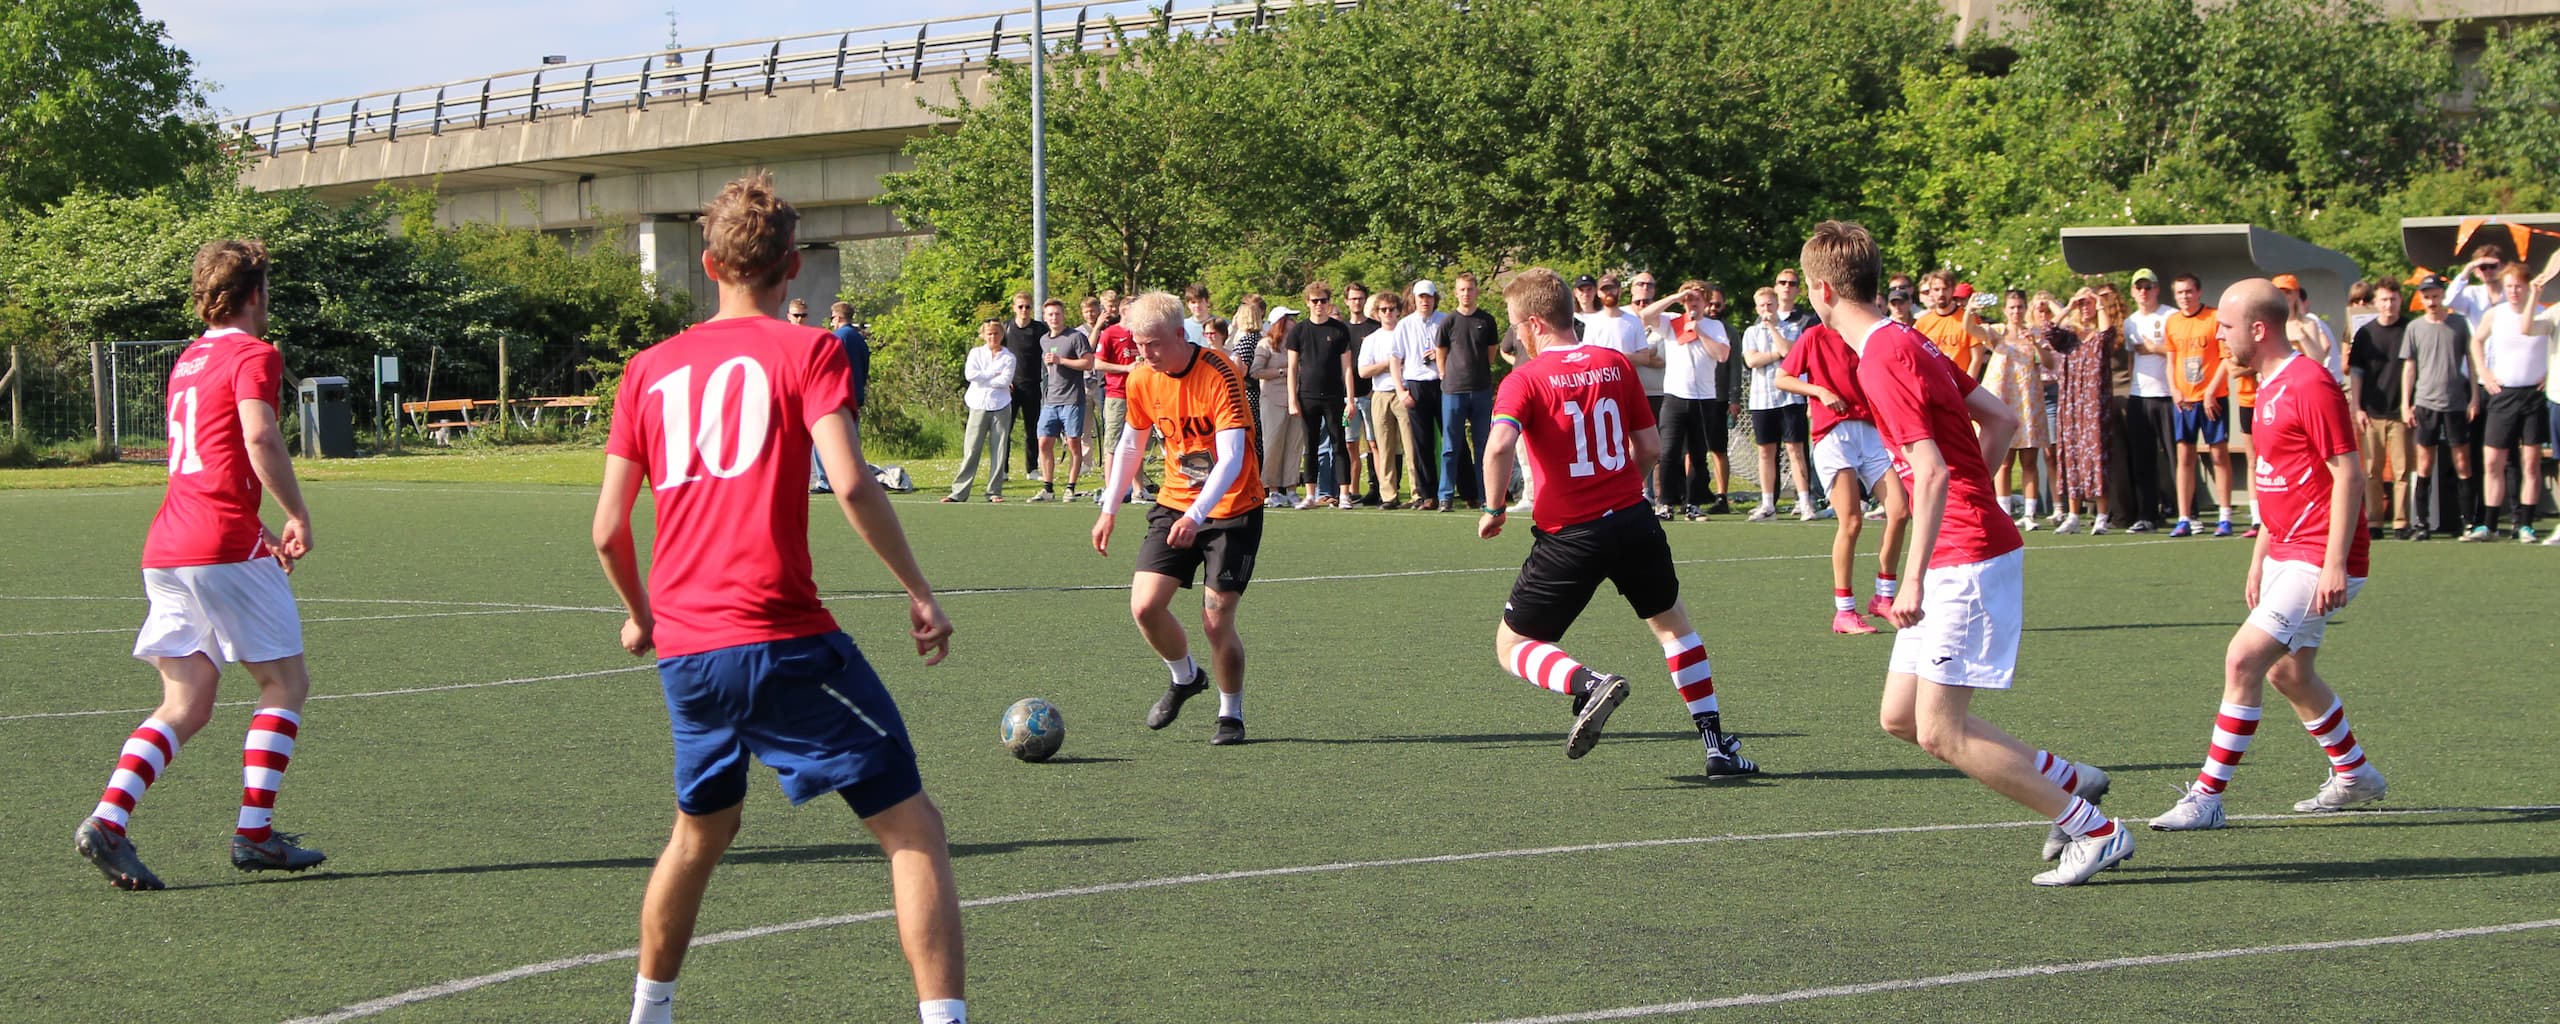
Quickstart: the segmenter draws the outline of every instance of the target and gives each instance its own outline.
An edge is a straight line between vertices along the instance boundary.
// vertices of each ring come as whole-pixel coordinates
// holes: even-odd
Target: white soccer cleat
[[[2111,526],[2108,515],[2102,513],[2096,516],[2089,532],[2093,536],[2107,534],[2110,530]]]
[[[1772,504],[1764,503],[1747,516],[1746,521],[1753,522],[1761,522],[1773,520],[1776,515],[1776,509]]]
[[[2071,793],[2095,805],[2100,803],[2111,787],[2111,779],[2104,770],[2090,764],[2075,764],[2076,777]],[[2040,857],[2044,861],[2055,861],[2072,840],[2071,836],[2058,825],[2049,829]]]
[[[2185,831],[2218,829],[2226,827],[2227,823],[2219,794],[2206,793],[2190,785],[2173,806],[2149,822],[2149,828],[2159,831]]]
[[[2032,516],[2023,516],[2016,520],[2016,526],[2022,532],[2033,532],[2039,528],[2038,521]]]
[[[2066,515],[2053,527],[2053,532],[2059,535],[2066,535],[2078,533],[2080,526],[2078,515]]]
[[[2104,837],[2086,837],[2072,840],[2061,853],[2056,867],[2033,877],[2033,883],[2040,886],[2072,886],[2085,883],[2098,873],[2131,859],[2133,854],[2133,839],[2130,830],[2119,820],[2111,820],[2113,831]]]
[[[2294,806],[2295,811],[2308,813],[2338,811],[2358,805],[2378,801],[2384,797],[2387,787],[2385,780],[2377,770],[2367,766],[2348,773],[2331,772],[2313,798],[2297,802]]]

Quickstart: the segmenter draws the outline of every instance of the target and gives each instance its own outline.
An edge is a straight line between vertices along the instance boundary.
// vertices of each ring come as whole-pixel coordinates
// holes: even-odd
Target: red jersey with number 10
[[[275,406],[280,402],[281,356],[273,346],[237,329],[219,329],[191,343],[178,358],[168,382],[166,413],[170,443],[167,492],[147,536],[142,563],[145,569],[245,562],[266,553],[258,512],[264,492],[249,459],[236,405],[253,398]]]
[[[652,486],[657,521],[648,580],[658,653],[663,657],[828,633],[838,626],[817,595],[808,548],[811,426],[828,412],[851,408],[850,367],[841,344],[825,331],[754,316],[705,322],[635,355],[627,365],[614,408],[607,453],[640,464]]]
[[[2267,556],[2325,567],[2333,509],[2332,457],[2357,452],[2359,439],[2344,392],[2321,364],[2296,355],[2287,357],[2260,389],[2256,408],[2252,490],[2271,536]],[[2349,577],[2368,576],[2370,537],[2361,507],[2351,532],[2345,570]]]
[[[1513,423],[1526,441],[1535,481],[1535,526],[1553,532],[1642,502],[1645,466],[1635,464],[1631,433],[1656,429],[1650,406],[1631,363],[1618,351],[1594,345],[1549,348],[1505,377],[1495,397],[1494,419]]]

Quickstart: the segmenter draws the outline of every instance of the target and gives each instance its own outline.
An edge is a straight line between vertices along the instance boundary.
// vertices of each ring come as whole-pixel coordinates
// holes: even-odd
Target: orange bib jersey
[[[2216,310],[2212,307],[2201,307],[2192,317],[2173,310],[2164,319],[2164,337],[2170,348],[2171,382],[2174,399],[2180,402],[2192,403],[2226,397],[2230,391],[2230,381],[2226,376],[2208,394],[2207,389],[2224,363],[2223,349],[2216,334]]]
[[[1234,485],[1207,513],[1214,519],[1232,518],[1261,507],[1259,452],[1250,390],[1243,370],[1227,354],[1211,348],[1196,348],[1190,367],[1177,374],[1163,373],[1142,363],[1127,376],[1126,387],[1128,400],[1127,429],[1143,436],[1150,428],[1162,432],[1168,470],[1156,503],[1177,511],[1189,511],[1216,462],[1215,435],[1226,428],[1247,431],[1242,468]]]
[[[1974,354],[1979,341],[1965,328],[1963,310],[1954,315],[1943,315],[1933,312],[1922,314],[1912,326],[1932,342],[1959,369],[1970,370]]]

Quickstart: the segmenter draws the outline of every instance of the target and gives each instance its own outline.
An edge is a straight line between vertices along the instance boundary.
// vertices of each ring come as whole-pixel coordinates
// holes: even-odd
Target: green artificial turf
[[[964,899],[1163,880],[1166,884],[1027,899],[967,911],[972,1013],[986,1021],[1494,1021],[2135,957],[2420,933],[2560,918],[2560,810],[2459,810],[2560,804],[2551,772],[2556,555],[2515,545],[2378,544],[2371,583],[2333,625],[2322,660],[2401,813],[2292,816],[2326,765],[2279,705],[2227,797],[2228,832],[2137,835],[2137,859],[2079,890],[2033,888],[2042,825],[1924,830],[2032,817],[1877,730],[1874,707],[1891,639],[1828,633],[1827,524],[1671,523],[1687,599],[1712,655],[1727,720],[1767,774],[1713,785],[1648,634],[1605,591],[1564,646],[1637,687],[1589,758],[1561,757],[1567,702],[1502,674],[1490,638],[1525,537],[1476,541],[1466,514],[1271,512],[1256,582],[1243,601],[1250,744],[1213,750],[1205,704],[1159,734],[1140,723],[1166,676],[1127,620],[1125,584],[1141,523],[1126,515],[1110,560],[1089,549],[1090,506],[936,505],[932,487],[897,506],[958,630],[948,663],[920,667],[887,576],[826,506],[813,541],[821,588],[898,697],[950,829]],[[642,884],[671,818],[668,741],[654,674],[615,646],[616,612],[587,540],[593,449],[414,461],[476,484],[310,477],[318,548],[297,575],[316,693],[277,815],[332,859],[304,877],[240,875],[225,860],[246,707],[225,707],[140,805],[131,834],[171,891],[134,895],[106,887],[69,842],[157,683],[127,652],[144,607],[134,564],[159,492],[150,487],[0,491],[0,770],[15,798],[0,804],[1,895],[16,924],[0,935],[0,1020],[284,1021],[463,978],[634,946]],[[2110,813],[2147,819],[2193,776],[2214,719],[2223,647],[2239,618],[2245,541],[2032,536],[2020,687],[1975,706],[2027,741],[2114,771]],[[1840,993],[1658,1017],[1667,1020],[2525,1021],[2560,1016],[2560,929]],[[913,996],[888,920],[743,936],[693,952],[677,1006],[681,1021],[913,1020]],[[710,890],[702,936],[885,910],[887,875],[867,836],[839,802],[790,809],[761,772],[738,847]],[[390,1009],[381,1021],[615,1021],[626,1011],[633,965],[626,959],[554,970]],[[995,742],[1002,709],[1035,694],[1063,709],[1070,734],[1056,762],[1017,764]],[[235,670],[226,699],[255,696]]]

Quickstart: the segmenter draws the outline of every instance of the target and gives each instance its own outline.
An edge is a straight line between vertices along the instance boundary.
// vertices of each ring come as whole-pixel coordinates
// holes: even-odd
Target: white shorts
[[[1817,485],[1827,488],[1840,470],[1854,470],[1867,493],[1873,494],[1884,474],[1892,471],[1892,456],[1876,428],[1871,423],[1855,420],[1845,420],[1837,423],[1813,449],[1812,459]]]
[[[2269,558],[2261,568],[2259,599],[2244,622],[2286,645],[2290,651],[2319,647],[2322,641],[2329,614],[2313,615],[2310,611],[2321,568],[2306,562]],[[2349,577],[2340,609],[2352,601],[2365,583],[2365,577]]]
[[[142,570],[150,607],[132,653],[136,658],[179,657],[204,653],[226,662],[268,662],[299,655],[304,651],[297,606],[283,569],[268,557],[243,562]]]
[[[1897,633],[1888,671],[1911,674],[1942,685],[2004,690],[2011,685],[2023,622],[2023,552],[2022,548],[1984,561],[1928,569],[1923,579],[1922,621]]]

